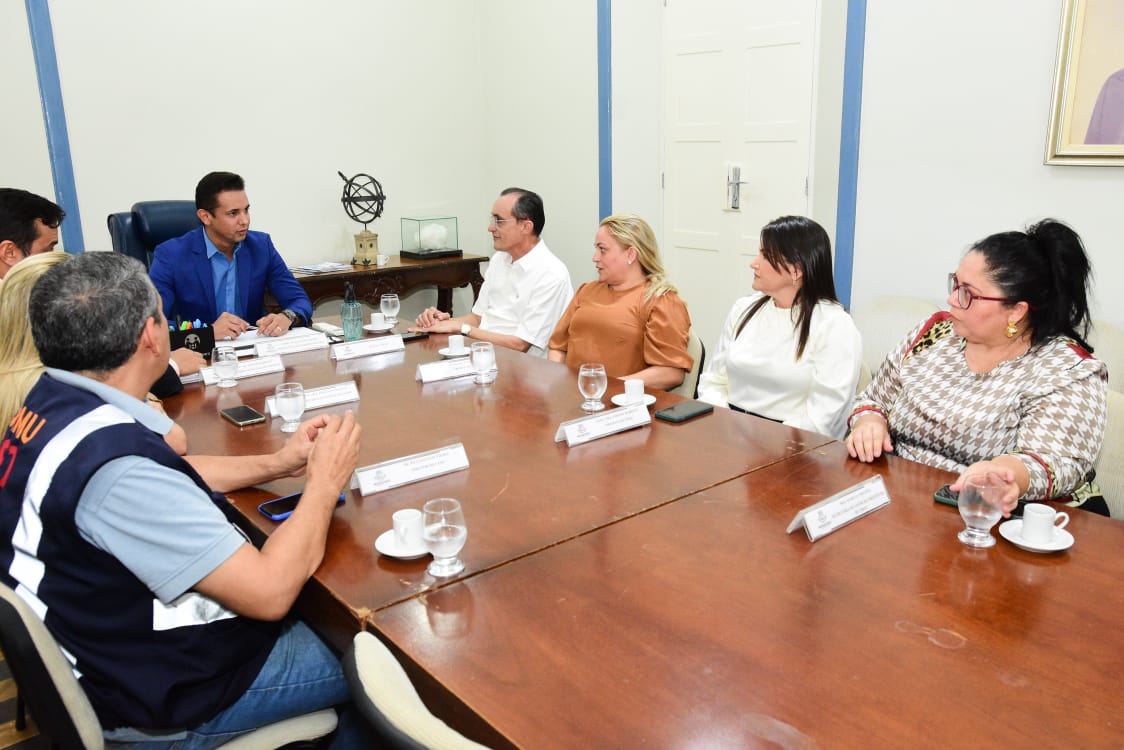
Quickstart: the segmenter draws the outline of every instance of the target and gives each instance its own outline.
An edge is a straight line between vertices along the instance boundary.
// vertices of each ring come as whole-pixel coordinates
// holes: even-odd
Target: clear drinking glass
[[[428,567],[427,572],[434,577],[449,577],[464,570],[464,563],[457,556],[467,540],[467,530],[460,502],[451,498],[438,498],[427,501],[423,507],[423,537],[426,547],[434,558]]]
[[[958,534],[958,540],[969,546],[983,548],[992,546],[997,542],[990,532],[991,527],[998,521],[1002,514],[1000,498],[1003,490],[1002,484],[989,476],[974,476],[967,479],[959,493],[958,508],[967,528]]]
[[[496,362],[494,348],[492,342],[474,342],[471,346],[471,361],[476,374],[474,382],[478,384],[487,384],[495,381],[495,375],[493,371]]]
[[[380,311],[384,314],[386,323],[390,325],[396,325],[398,312],[400,311],[400,301],[397,294],[383,294],[380,298]]]
[[[212,353],[211,364],[218,379],[218,387],[227,388],[237,385],[235,378],[238,368],[238,360],[236,352],[232,346],[221,346],[215,348]]]
[[[600,400],[607,388],[607,378],[603,364],[582,364],[579,370],[578,381],[579,391],[586,400],[582,405],[583,410],[593,412],[602,410],[606,407]]]
[[[295,432],[299,426],[300,419],[306,409],[305,397],[302,384],[294,382],[285,382],[275,387],[275,405],[277,413],[283,420],[281,431],[287,433]]]

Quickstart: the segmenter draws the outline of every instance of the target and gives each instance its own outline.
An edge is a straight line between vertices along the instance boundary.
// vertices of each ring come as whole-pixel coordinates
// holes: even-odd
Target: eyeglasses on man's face
[[[504,218],[492,214],[489,218],[489,222],[488,226],[495,226],[499,228],[506,222],[516,222],[520,220],[514,217]]]
[[[1015,303],[1017,300],[1006,298],[1002,298],[979,295],[970,291],[967,287],[962,285],[958,280],[955,273],[948,274],[948,291],[950,295],[956,292],[957,298],[957,305],[962,309],[968,309],[973,300],[979,300],[994,301],[1006,303]]]

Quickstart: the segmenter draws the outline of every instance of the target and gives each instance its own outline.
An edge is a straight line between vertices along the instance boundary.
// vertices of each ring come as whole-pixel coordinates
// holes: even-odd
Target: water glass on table
[[[603,410],[605,407],[601,399],[607,388],[607,377],[603,364],[587,363],[580,366],[578,378],[578,385],[581,395],[586,399],[581,406],[584,411],[595,412]]]
[[[302,384],[294,382],[285,382],[275,387],[275,406],[277,413],[284,420],[280,430],[288,434],[296,431],[306,407],[305,397]]]
[[[965,480],[959,494],[957,503],[960,514],[966,525],[966,529],[958,534],[958,539],[966,545],[981,548],[992,547],[996,542],[995,538],[990,534],[990,530],[1002,515],[1002,504],[1003,483],[987,475],[970,477]]]
[[[495,380],[494,368],[496,362],[494,348],[492,342],[474,342],[471,346],[471,362],[476,374],[474,382],[478,384],[488,384]]]
[[[218,386],[222,388],[235,387],[238,364],[237,351],[231,346],[221,346],[215,348],[212,353],[211,364],[218,381]]]
[[[397,294],[391,293],[381,295],[380,300],[380,309],[384,316],[387,324],[392,325],[397,325],[397,316],[400,310],[400,301]]]
[[[423,507],[423,539],[427,548],[434,558],[428,567],[426,572],[435,577],[449,577],[464,570],[464,562],[457,557],[467,538],[467,530],[460,502],[452,498],[438,498],[427,501]]]

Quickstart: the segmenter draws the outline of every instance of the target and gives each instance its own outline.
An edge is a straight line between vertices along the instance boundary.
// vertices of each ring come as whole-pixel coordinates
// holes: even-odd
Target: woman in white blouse
[[[771,222],[761,230],[759,255],[752,261],[754,295],[738,299],[730,311],[714,354],[709,358],[699,384],[699,399],[841,439],[845,433],[847,416],[861,370],[861,337],[849,314],[838,301],[833,283],[830,239],[821,225],[805,217],[785,216]]]

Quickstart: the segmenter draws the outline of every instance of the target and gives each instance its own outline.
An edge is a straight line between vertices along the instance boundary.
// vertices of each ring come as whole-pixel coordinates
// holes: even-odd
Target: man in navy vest
[[[268,234],[250,230],[249,202],[242,177],[231,172],[213,172],[204,176],[197,185],[195,196],[198,217],[204,226],[156,246],[150,275],[163,301],[164,312],[167,317],[185,320],[202,320],[213,327],[216,340],[237,337],[253,324],[261,335],[279,336],[294,326],[310,324],[313,311],[311,302],[282,259]],[[267,289],[283,309],[281,313],[266,313],[263,302]]]
[[[303,623],[283,620],[301,588],[321,562],[333,507],[356,465],[361,430],[351,414],[311,418],[276,454],[240,457],[181,457],[162,440],[171,420],[144,404],[145,391],[167,365],[170,338],[158,296],[141,263],[114,253],[82,253],[45,273],[31,293],[31,329],[46,370],[8,427],[0,460],[0,577],[34,608],[66,652],[110,740],[159,742],[144,747],[211,747],[264,724],[348,701],[348,687],[337,660]],[[214,493],[301,472],[308,472],[303,497],[294,513],[260,550],[249,544],[229,518],[230,504]]]

